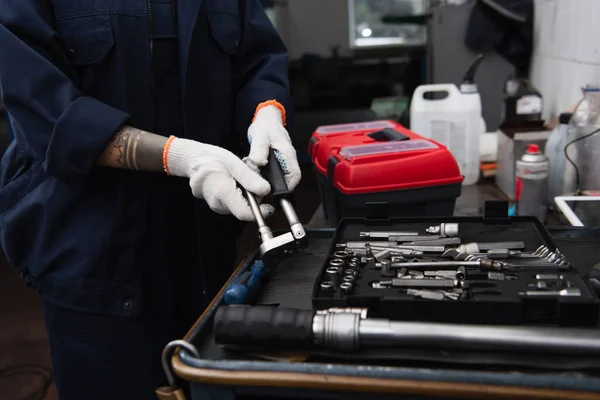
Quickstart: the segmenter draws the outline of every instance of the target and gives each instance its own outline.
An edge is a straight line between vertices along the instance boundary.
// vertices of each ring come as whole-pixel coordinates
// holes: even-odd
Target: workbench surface
[[[201,358],[194,358],[182,352],[174,360],[175,372],[180,376],[193,382],[193,399],[216,398],[205,393],[218,393],[219,398],[235,398],[234,393],[253,393],[264,399],[271,395],[291,397],[295,389],[310,390],[306,394],[307,398],[326,398],[322,391],[329,387],[326,381],[319,383],[298,381],[294,384],[273,376],[280,372],[296,376],[314,374],[328,375],[331,388],[342,394],[345,378],[347,383],[349,392],[368,390],[357,383],[362,378],[365,385],[381,385],[382,380],[394,383],[395,389],[386,392],[452,396],[479,397],[484,395],[496,398],[516,398],[534,390],[531,398],[561,398],[563,393],[565,398],[596,398],[596,392],[600,394],[600,378],[592,374],[584,374],[574,371],[553,372],[548,370],[522,371],[515,373],[515,369],[489,368],[449,365],[426,365],[408,362],[395,362],[392,367],[369,367],[340,362],[335,364],[286,362],[271,362],[224,350],[215,343],[211,332],[212,316],[220,301],[218,297],[185,339],[197,346]],[[310,246],[281,263],[265,287],[257,304],[304,309],[312,309],[311,296],[314,281],[324,261],[330,246],[333,230],[310,231]],[[560,248],[577,269],[582,271],[600,262],[600,228],[560,228],[548,228],[552,236]],[[508,387],[526,391],[503,392]],[[342,379],[342,383],[330,379],[332,374]],[[236,274],[247,267],[247,262],[239,267]],[[421,386],[409,384],[420,381]],[[399,387],[399,382],[404,382],[405,386]],[[377,398],[368,394],[366,398]]]

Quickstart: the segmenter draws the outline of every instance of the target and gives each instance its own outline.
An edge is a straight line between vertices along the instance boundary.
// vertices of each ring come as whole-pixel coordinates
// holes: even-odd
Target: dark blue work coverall
[[[94,166],[112,136],[124,124],[166,136],[172,134],[227,148],[241,156],[248,150],[246,132],[258,103],[275,98],[291,112],[287,74],[287,56],[283,45],[258,0],[0,0],[0,84],[3,100],[12,119],[15,139],[2,159],[0,170],[0,239],[7,258],[30,286],[41,292],[60,400],[154,399],[153,390],[165,381],[160,365],[160,351],[168,341],[182,337],[231,272],[235,256],[235,239],[241,225],[233,217],[214,214],[203,201],[194,199],[186,179],[157,174]]]

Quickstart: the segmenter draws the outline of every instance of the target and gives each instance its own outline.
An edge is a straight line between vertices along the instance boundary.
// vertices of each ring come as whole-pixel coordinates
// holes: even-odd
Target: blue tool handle
[[[248,300],[260,285],[261,278],[264,274],[264,264],[258,260],[252,265],[251,270],[243,273],[231,284],[227,288],[224,295],[224,302],[226,305],[247,304]]]
[[[224,296],[224,303],[227,305],[246,304],[248,297],[248,289],[245,285],[233,283],[228,287]]]

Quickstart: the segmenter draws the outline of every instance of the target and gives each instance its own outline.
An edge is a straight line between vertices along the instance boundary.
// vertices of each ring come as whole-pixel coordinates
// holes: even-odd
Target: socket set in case
[[[335,307],[368,307],[370,315],[389,319],[488,324],[516,324],[537,323],[570,326],[590,326],[598,323],[599,301],[566,256],[558,248],[543,225],[534,217],[513,217],[496,221],[489,219],[468,217],[428,218],[394,218],[373,220],[358,218],[343,219],[338,226],[326,261],[315,283],[313,291],[313,308],[320,309]]]

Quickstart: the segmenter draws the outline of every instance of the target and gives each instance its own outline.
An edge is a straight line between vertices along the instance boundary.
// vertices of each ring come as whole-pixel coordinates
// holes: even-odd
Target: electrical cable
[[[575,170],[576,176],[576,195],[581,195],[580,182],[580,173],[578,168],[574,161],[571,158],[568,153],[568,148],[572,145],[578,142],[588,138],[597,133],[600,132],[600,128],[590,133],[575,139],[570,142],[565,146],[564,151],[565,157],[570,164],[572,165]]]
[[[9,379],[21,375],[35,375],[43,377],[43,384],[35,390],[32,394],[20,400],[43,400],[53,382],[53,374],[51,369],[41,365],[35,364],[22,364],[20,365],[11,366],[0,370],[0,380]]]

